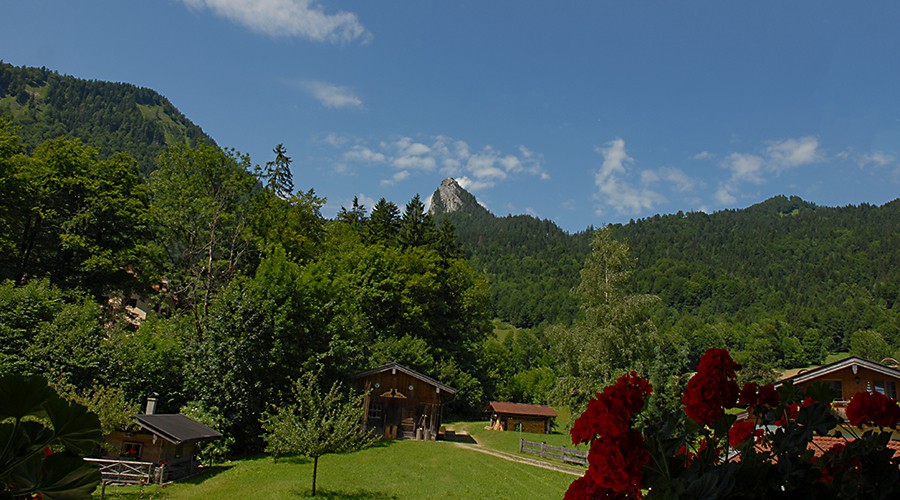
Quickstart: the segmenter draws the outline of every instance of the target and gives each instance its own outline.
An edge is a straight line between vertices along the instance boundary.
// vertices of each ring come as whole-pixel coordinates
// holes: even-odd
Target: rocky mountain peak
[[[442,181],[440,186],[433,194],[429,211],[432,215],[441,214],[447,214],[460,211],[470,207],[480,207],[473,195],[460,186],[458,182],[452,178],[447,178]]]

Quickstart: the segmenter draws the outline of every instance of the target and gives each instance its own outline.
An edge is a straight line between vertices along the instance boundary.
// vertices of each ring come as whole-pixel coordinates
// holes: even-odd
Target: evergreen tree
[[[354,196],[351,207],[349,210],[342,206],[337,215],[337,220],[348,224],[356,229],[360,229],[367,222],[365,206],[360,203],[358,197]]]
[[[400,221],[399,241],[402,246],[409,247],[416,247],[430,245],[436,240],[436,234],[433,219],[431,215],[426,212],[418,194],[416,194],[407,205]]]
[[[288,199],[294,194],[294,188],[290,166],[293,160],[286,155],[286,150],[283,144],[279,143],[273,150],[276,156],[274,160],[266,163],[265,168],[260,177],[266,188],[277,196],[282,199]]]
[[[367,240],[371,243],[379,242],[385,244],[393,243],[399,235],[400,225],[400,214],[399,209],[395,203],[387,201],[385,198],[381,198],[374,206],[366,225],[368,237]]]

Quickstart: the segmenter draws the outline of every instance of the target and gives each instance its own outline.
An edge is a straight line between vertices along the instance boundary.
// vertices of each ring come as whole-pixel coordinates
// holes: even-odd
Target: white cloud
[[[323,105],[330,108],[358,108],[363,106],[363,101],[349,88],[325,82],[315,81],[305,81],[301,83],[302,88]]]
[[[794,167],[814,162],[821,159],[822,155],[819,149],[819,143],[817,138],[807,136],[799,139],[787,139],[773,144],[768,147],[766,151],[773,167]]]
[[[732,172],[731,182],[745,181],[756,184],[760,184],[764,182],[763,174],[765,165],[765,159],[759,156],[751,154],[731,153],[723,162],[723,166]]]
[[[875,151],[875,152],[864,154],[858,158],[858,164],[862,167],[869,165],[875,165],[881,167],[887,166],[893,163],[897,162],[897,158],[890,154],[882,151]]]
[[[474,180],[464,176],[455,179],[460,186],[464,189],[468,191],[474,191],[476,192],[485,189],[493,187],[495,183],[487,181]]]
[[[357,40],[363,43],[371,42],[372,36],[363,26],[354,13],[341,11],[334,13],[327,13],[321,4],[312,0],[181,0],[189,7],[198,10],[207,9],[220,16],[242,25],[253,31],[274,37],[298,37],[320,42],[347,43]]]
[[[387,161],[386,156],[382,153],[374,151],[367,147],[358,145],[343,153],[342,157],[345,161],[358,162],[379,163],[383,163]]]
[[[383,185],[392,185],[402,181],[406,179],[410,176],[410,172],[406,170],[401,170],[403,171],[396,172],[391,178],[382,180],[381,183]]]
[[[697,153],[692,156],[691,157],[692,160],[706,160],[714,158],[715,156],[714,154],[708,151],[702,151],[698,153]]]
[[[371,211],[372,207],[374,207],[376,200],[373,198],[369,197],[362,193],[359,193],[357,196],[358,202],[365,207],[367,211]],[[352,206],[352,200],[349,205]]]
[[[607,205],[611,206],[620,214],[634,213],[653,208],[663,198],[657,193],[644,187],[634,187],[622,178],[628,174],[628,167],[635,162],[626,152],[624,139],[616,138],[604,147],[595,149],[603,156],[603,161],[595,176],[595,183],[599,190],[595,198]],[[602,207],[597,207],[596,214],[602,214]]]
[[[644,185],[653,184],[664,181],[675,191],[680,192],[688,192],[693,190],[695,186],[695,181],[679,169],[672,167],[664,167],[657,170],[646,170],[641,173],[641,180]]]
[[[730,177],[719,185],[714,197],[720,204],[727,205],[735,203],[740,195],[740,187],[741,183],[764,184],[772,173],[776,175],[787,169],[810,164],[827,159],[820,148],[820,143],[816,137],[807,136],[799,138],[790,138],[771,142],[761,154],[735,152],[728,155],[721,162],[721,166],[731,172]]]
[[[333,147],[338,148],[342,147],[350,141],[346,137],[340,136],[332,132],[327,134],[321,141],[328,145]]]
[[[436,166],[436,162],[434,158],[430,157],[416,156],[403,156],[395,158],[392,162],[393,166],[406,169],[408,168],[429,171],[435,170]]]
[[[502,152],[490,145],[485,145],[479,150],[474,150],[466,142],[442,135],[438,135],[427,141],[404,136],[390,140],[379,141],[376,146],[369,146],[363,141],[357,141],[342,154],[341,161],[352,163],[384,163],[413,175],[417,172],[430,172],[438,170],[444,175],[467,180],[476,190],[492,187],[497,183],[518,175],[532,175],[544,180],[550,179],[549,174],[543,169],[541,155],[523,146],[517,147],[514,153]],[[401,181],[392,177],[387,182],[396,182]]]
[[[725,205],[729,205],[734,203],[738,200],[731,192],[730,188],[725,185],[720,185],[715,194],[715,198],[720,204]]]

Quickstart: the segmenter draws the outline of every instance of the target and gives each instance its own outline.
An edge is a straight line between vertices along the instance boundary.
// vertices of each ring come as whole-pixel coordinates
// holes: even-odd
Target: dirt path
[[[481,453],[491,455],[508,461],[520,463],[567,474],[575,476],[583,476],[584,470],[580,471],[574,468],[569,468],[565,466],[553,464],[539,460],[527,458],[495,450],[487,449],[480,445],[454,442],[453,445]]]

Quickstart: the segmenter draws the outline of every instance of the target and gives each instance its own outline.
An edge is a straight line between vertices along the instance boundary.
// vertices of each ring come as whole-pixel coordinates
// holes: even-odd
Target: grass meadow
[[[508,461],[463,448],[449,442],[384,441],[372,448],[349,454],[324,456],[318,461],[317,498],[386,499],[450,498],[457,499],[561,499],[574,476]],[[199,476],[161,488],[155,486],[106,488],[106,499],[231,499],[254,498],[282,499],[308,497],[311,491],[312,461],[298,457],[282,459],[276,464],[269,456],[236,461],[217,466]],[[501,451],[517,451],[518,433],[497,433],[500,437],[487,435],[495,440]],[[514,450],[508,450],[507,437],[515,438]],[[93,498],[100,498],[99,488]]]

